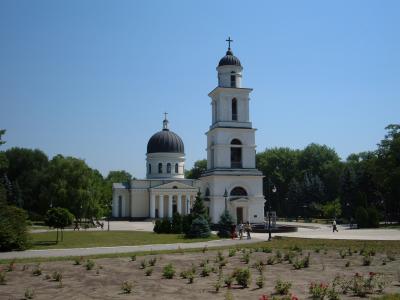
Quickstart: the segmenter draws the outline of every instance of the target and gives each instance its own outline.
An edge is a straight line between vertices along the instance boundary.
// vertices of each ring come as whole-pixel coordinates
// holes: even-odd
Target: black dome
[[[178,135],[171,131],[167,129],[163,129],[163,130],[156,133],[149,139],[147,146],[147,153],[156,153],[160,152],[175,153],[184,153],[184,145],[182,139]]]
[[[220,59],[218,66],[232,65],[237,66],[241,66],[240,60],[235,56],[234,56],[232,51],[229,48],[225,56]]]

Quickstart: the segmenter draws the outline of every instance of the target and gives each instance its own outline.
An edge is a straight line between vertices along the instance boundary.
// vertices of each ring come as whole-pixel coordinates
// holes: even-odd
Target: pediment
[[[151,188],[155,190],[160,189],[188,189],[197,190],[197,188],[177,181],[172,181],[174,182],[171,182],[157,186],[158,187],[156,187]]]

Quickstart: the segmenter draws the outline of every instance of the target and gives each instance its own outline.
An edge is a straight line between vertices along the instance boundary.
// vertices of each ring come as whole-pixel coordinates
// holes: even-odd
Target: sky
[[[145,176],[145,155],[148,138],[162,128],[163,112],[168,112],[170,129],[183,138],[186,155],[186,169],[190,169],[195,161],[206,157],[206,133],[211,123],[210,91],[217,86],[216,67],[220,58],[225,55],[228,35],[233,39],[232,50],[241,61],[243,68],[243,87],[253,88],[250,104],[250,117],[256,132],[257,152],[273,147],[286,147],[301,149],[313,142],[333,147],[343,160],[352,153],[376,149],[376,144],[384,137],[386,125],[400,122],[400,1],[286,1],[129,1],[75,0],[41,1],[1,0],[0,5],[0,128],[7,129],[2,150],[14,147],[39,148],[51,158],[57,154],[81,158],[105,175],[111,170],[126,170],[139,179]]]

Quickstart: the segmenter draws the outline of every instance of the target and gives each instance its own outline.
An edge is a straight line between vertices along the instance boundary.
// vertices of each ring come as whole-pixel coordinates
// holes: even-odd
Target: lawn
[[[30,249],[56,249],[90,247],[115,246],[131,246],[140,245],[159,244],[182,243],[200,242],[205,241],[219,239],[217,236],[213,235],[210,238],[190,239],[185,238],[183,234],[157,234],[152,232],[134,231],[64,231],[64,240],[57,243],[55,243],[56,237],[56,232],[55,232],[33,233],[30,234],[33,247]]]

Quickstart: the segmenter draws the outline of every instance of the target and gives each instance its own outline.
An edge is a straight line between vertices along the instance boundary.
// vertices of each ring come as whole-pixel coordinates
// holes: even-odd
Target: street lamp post
[[[228,194],[226,188],[225,189],[224,195],[225,203],[225,211],[227,211],[227,200]]]
[[[268,220],[268,222],[269,236],[268,241],[271,241],[272,237],[271,232],[271,207],[272,197],[270,197],[269,202]],[[275,194],[277,190],[276,186],[274,185],[272,189],[273,194]]]
[[[108,221],[108,226],[107,231],[110,231],[110,220],[112,213],[112,203],[109,203],[108,207],[109,206]]]

